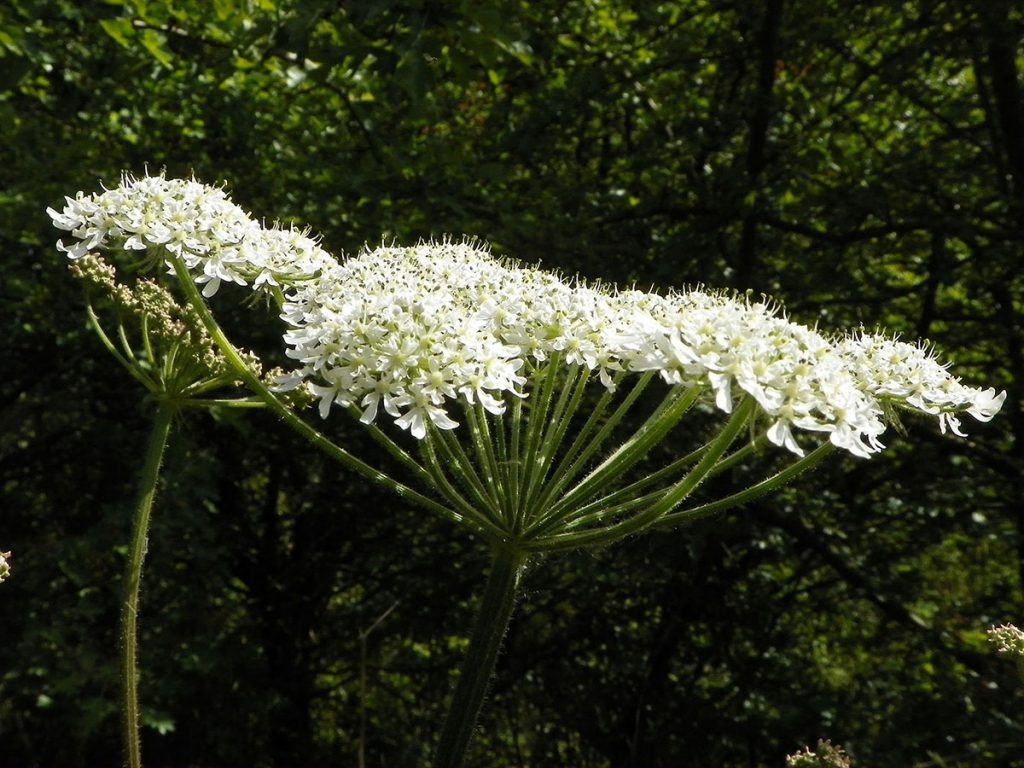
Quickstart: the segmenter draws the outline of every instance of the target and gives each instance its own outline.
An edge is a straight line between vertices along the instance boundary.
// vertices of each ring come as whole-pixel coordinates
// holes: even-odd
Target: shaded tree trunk
[[[992,99],[988,106],[994,111],[989,120],[998,132],[996,149],[1005,160],[1005,170],[1010,178],[1010,189],[1018,215],[1024,208],[1024,96],[1020,83],[1020,73],[1017,68],[1016,53],[1021,34],[1010,15],[1011,3],[1006,0],[984,0],[975,4],[979,14],[984,73],[987,77]]]
[[[1009,228],[1024,233],[1024,95],[1016,55],[1022,32],[1010,13],[1016,4],[1008,0],[976,0],[975,6],[979,22],[975,71],[983,76],[977,78],[980,99],[985,109],[997,164],[996,173],[1009,197]],[[1004,246],[1011,250],[1001,261],[1004,273],[993,275],[992,289],[998,305],[997,315],[1006,343],[1006,359],[1014,380],[1005,416],[1011,420],[1011,429],[1015,438],[1009,450],[1017,471],[1009,479],[1012,491],[1004,496],[1017,528],[1018,583],[1022,596],[1024,592],[1024,483],[1020,478],[1024,470],[1024,413],[1020,406],[1024,376],[1024,319],[1021,315],[1020,264],[1024,255],[1019,239]]]
[[[783,0],[766,0],[762,22],[757,38],[759,52],[756,89],[753,99],[753,109],[749,124],[749,134],[746,157],[746,172],[749,192],[755,192],[759,189],[763,172],[767,165],[768,130],[774,111],[773,94],[776,77],[780,31],[783,14]],[[739,289],[756,288],[758,252],[758,227],[756,211],[745,209],[736,260],[736,285]]]

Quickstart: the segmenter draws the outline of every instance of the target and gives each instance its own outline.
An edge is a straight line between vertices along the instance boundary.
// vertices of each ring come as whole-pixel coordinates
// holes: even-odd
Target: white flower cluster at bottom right
[[[993,626],[988,629],[987,633],[991,642],[995,643],[999,652],[1012,654],[1024,657],[1024,631],[1012,624],[1005,624],[998,626]]]

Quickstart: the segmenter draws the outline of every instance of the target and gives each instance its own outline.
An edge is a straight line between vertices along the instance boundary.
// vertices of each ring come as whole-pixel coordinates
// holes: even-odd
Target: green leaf
[[[153,30],[144,30],[141,35],[141,42],[144,48],[163,66],[169,69],[172,68],[173,56],[165,47],[166,40],[164,35]]]
[[[227,21],[237,9],[234,0],[214,0],[214,7],[216,16],[219,21]]]
[[[164,714],[150,713],[143,713],[143,725],[155,729],[161,736],[175,731],[176,725],[173,718]]]
[[[103,30],[113,39],[122,46],[126,48],[130,47],[130,38],[134,35],[134,31],[131,22],[128,18],[121,17],[113,19],[101,19],[99,22]]]

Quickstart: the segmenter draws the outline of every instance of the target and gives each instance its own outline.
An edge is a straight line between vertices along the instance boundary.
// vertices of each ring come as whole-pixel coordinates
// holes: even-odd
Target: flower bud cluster
[[[372,423],[382,410],[419,439],[425,436],[429,425],[448,430],[458,426],[449,410],[454,403],[477,404],[493,414],[502,413],[510,397],[526,397],[531,373],[551,361],[589,368],[609,390],[620,373],[655,371],[670,385],[704,388],[720,410],[731,412],[734,400],[744,394],[757,400],[771,442],[803,455],[793,429],[824,433],[833,444],[861,457],[881,451],[886,412],[899,407],[939,417],[940,427],[961,434],[958,412],[986,422],[999,410],[1006,394],[964,386],[924,348],[870,333],[836,339],[789,320],[772,303],[701,290],[660,294],[585,283],[495,258],[475,242],[428,242],[409,248],[381,246],[339,264],[301,232],[263,228],[217,190],[192,181],[126,178],[120,187],[96,196],[69,198],[63,213],[49,211],[57,227],[70,231],[78,242],[62,247],[73,259],[98,248],[163,249],[181,258],[208,296],[224,281],[285,289],[282,316],[290,328],[283,336],[299,368],[280,382],[283,389],[305,383],[319,399],[324,417],[333,404],[361,409],[363,422]]]
[[[187,371],[190,378],[230,377],[230,366],[219,350],[192,306],[179,304],[168,289],[152,279],[140,278],[129,285],[119,281],[115,267],[94,253],[88,253],[71,262],[70,270],[90,290],[109,300],[122,322],[118,337],[126,345],[128,335],[122,321],[130,320],[146,338],[139,344],[143,350],[158,351],[163,358],[174,360],[174,365],[164,370],[177,369]],[[259,373],[263,364],[251,353],[241,352],[243,358],[253,371]]]

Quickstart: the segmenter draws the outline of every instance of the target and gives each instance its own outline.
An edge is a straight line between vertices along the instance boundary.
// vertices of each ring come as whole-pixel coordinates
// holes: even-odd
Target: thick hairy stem
[[[138,501],[132,526],[131,541],[124,580],[121,619],[121,638],[122,644],[121,667],[123,731],[126,764],[130,768],[141,768],[141,756],[137,669],[137,621],[142,567],[146,552],[150,514],[163,455],[175,409],[171,404],[161,403],[156,414],[139,483]]]
[[[520,552],[499,548],[494,553],[491,569],[477,615],[476,623],[435,755],[434,768],[458,768],[462,765],[496,662],[500,647],[513,612],[519,580],[525,564],[525,556]]]

